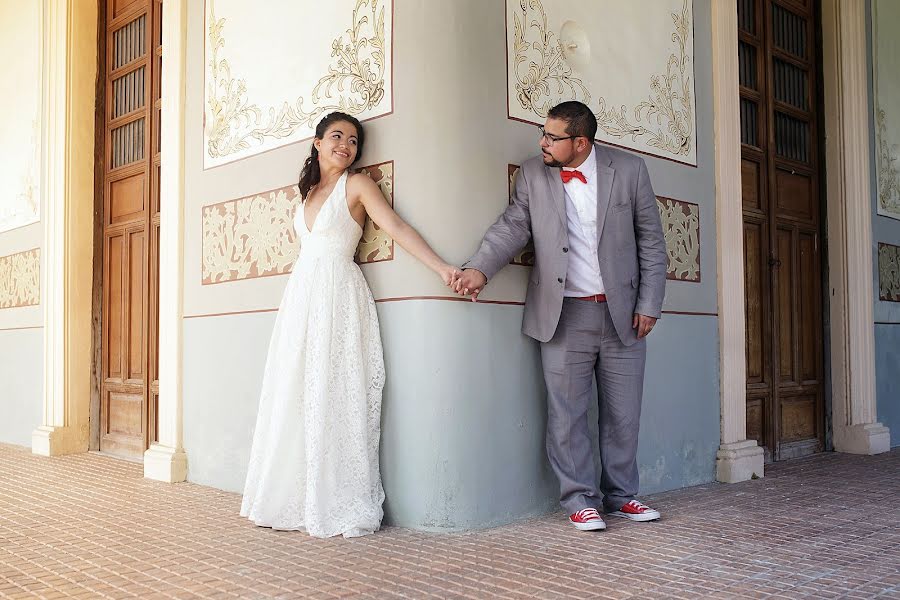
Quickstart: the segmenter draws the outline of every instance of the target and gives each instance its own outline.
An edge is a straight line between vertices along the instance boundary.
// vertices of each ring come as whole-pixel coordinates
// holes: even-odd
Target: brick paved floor
[[[276,532],[251,525],[237,515],[240,499],[237,495],[191,484],[171,486],[143,479],[140,465],[91,454],[45,459],[17,447],[0,445],[0,597],[164,598],[225,597],[270,598],[566,598],[900,598],[900,449],[874,458],[831,454],[771,466],[764,479],[733,485],[711,484],[645,498],[664,512],[662,522],[636,523],[612,518],[606,533],[584,533],[574,530],[560,513],[504,527],[463,534],[427,534],[393,527],[366,538],[318,540],[297,532]]]

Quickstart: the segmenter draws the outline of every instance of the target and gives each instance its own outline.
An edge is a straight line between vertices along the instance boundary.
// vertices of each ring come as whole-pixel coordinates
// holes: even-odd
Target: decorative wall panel
[[[875,122],[875,152],[877,176],[877,210],[880,215],[900,219],[900,79],[897,75],[900,71],[900,3],[895,0],[873,0],[872,4]]]
[[[0,257],[0,309],[12,308],[37,305],[40,303],[40,249],[33,249],[28,251]]]
[[[658,196],[657,201],[665,237],[668,257],[667,279],[680,281],[701,282],[700,263],[700,207],[696,204]]]
[[[879,243],[879,247],[878,258],[880,299],[884,301],[900,302],[900,246],[882,243]]]
[[[696,148],[693,58],[694,51],[692,5],[690,0],[553,0],[507,0],[507,60],[508,114],[510,118],[542,125],[549,109],[563,100],[580,100],[595,112],[599,125],[598,140],[692,165],[697,165]]]
[[[39,218],[40,136],[39,124],[41,103],[40,88],[40,2],[0,2],[0,21],[3,25],[4,35],[0,37],[0,55],[16,59],[6,60],[0,74],[0,90],[4,90],[3,109],[0,113],[0,220],[0,233],[36,222]]]
[[[394,260],[394,241],[370,219],[367,217],[362,237],[356,255],[356,263],[365,264]],[[394,166],[392,161],[386,162],[362,168],[360,171],[367,174],[380,188],[388,203],[393,207]]]
[[[202,285],[242,280],[265,276],[289,273],[298,255],[299,246],[293,224],[295,211],[300,204],[299,191],[296,184],[251,196],[202,207]],[[355,258],[359,264],[365,264],[392,260],[394,256],[394,241],[368,218]],[[389,204],[393,205],[393,160],[359,169],[377,183]]]
[[[254,3],[243,0],[207,0],[206,9],[204,161],[208,168],[312,137],[317,123],[325,114],[339,109],[364,121],[392,112],[392,54],[393,0],[334,0],[324,3],[307,0],[270,0],[263,11]]]

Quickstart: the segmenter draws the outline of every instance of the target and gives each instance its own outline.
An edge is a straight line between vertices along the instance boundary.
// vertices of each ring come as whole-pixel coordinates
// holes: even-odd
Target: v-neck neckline
[[[323,202],[315,217],[312,228],[308,225],[305,210],[305,202],[301,207],[303,211],[303,218],[304,226],[308,233],[313,233],[314,229],[318,222],[323,210],[331,199],[337,189],[342,178],[346,176],[346,170],[338,179],[335,183],[332,190]]]

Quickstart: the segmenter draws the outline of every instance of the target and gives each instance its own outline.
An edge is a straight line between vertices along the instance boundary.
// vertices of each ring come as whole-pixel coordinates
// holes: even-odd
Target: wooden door
[[[106,12],[106,55],[103,231],[101,328],[100,451],[139,459],[156,436],[158,317],[159,174],[159,114],[161,51],[161,0],[103,0]]]
[[[747,347],[747,435],[765,448],[767,460],[779,460],[821,451],[824,445],[821,202],[819,155],[817,75],[818,53],[815,0],[738,0],[740,93]]]

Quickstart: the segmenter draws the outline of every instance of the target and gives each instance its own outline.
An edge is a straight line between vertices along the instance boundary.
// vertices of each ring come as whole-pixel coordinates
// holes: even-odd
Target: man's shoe
[[[587,508],[578,511],[569,516],[569,521],[578,529],[583,531],[606,530],[606,524],[599,514],[597,510],[593,508]]]
[[[647,521],[658,520],[661,516],[659,512],[647,506],[636,500],[631,500],[618,510],[607,514],[627,518],[634,521]]]

